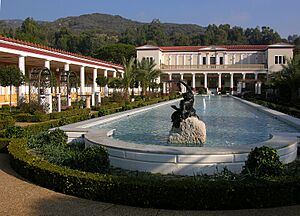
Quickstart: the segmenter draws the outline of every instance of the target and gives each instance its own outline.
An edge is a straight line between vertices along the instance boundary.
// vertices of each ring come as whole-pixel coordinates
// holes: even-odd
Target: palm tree
[[[147,88],[150,86],[151,82],[153,82],[160,76],[161,72],[161,70],[155,68],[156,66],[156,64],[151,60],[143,59],[137,63],[137,78],[140,82],[141,80],[142,91],[142,95],[145,96],[147,92]]]
[[[123,58],[123,62],[124,72],[122,82],[123,82],[124,94],[125,99],[128,100],[130,93],[130,87],[134,81],[135,77],[135,69],[136,71],[135,63],[135,59],[136,58],[132,57],[127,61],[124,56]]]
[[[300,55],[296,56],[291,60],[287,60],[287,65],[282,65],[283,69],[282,70],[278,72],[273,74],[273,76],[269,82],[270,85],[277,87],[281,85],[287,86],[289,88],[290,92],[291,101],[295,101],[297,98],[298,94],[298,90],[300,86]]]

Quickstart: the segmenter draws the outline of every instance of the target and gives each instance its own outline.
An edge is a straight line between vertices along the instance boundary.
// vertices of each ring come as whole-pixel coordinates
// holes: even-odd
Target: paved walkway
[[[294,216],[300,215],[300,206],[295,206],[266,209],[237,210],[225,211],[175,211],[169,210],[147,209],[124,206],[107,203],[93,201],[69,196],[46,189],[35,185],[25,180],[12,170],[9,164],[8,156],[5,154],[0,154],[0,216],[27,215],[33,216],[36,215],[50,216],[69,215],[100,215],[111,216],[109,215],[124,216],[179,216],[183,215],[192,216],[215,216],[219,215],[224,216]]]

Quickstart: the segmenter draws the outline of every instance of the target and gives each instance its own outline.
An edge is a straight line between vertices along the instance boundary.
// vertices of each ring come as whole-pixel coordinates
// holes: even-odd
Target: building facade
[[[163,81],[176,80],[184,80],[196,91],[202,88],[210,92],[220,92],[225,89],[233,93],[241,93],[243,90],[252,88],[257,94],[261,94],[261,83],[265,81],[270,73],[278,71],[282,69],[282,65],[285,65],[289,59],[293,58],[293,46],[288,44],[280,44],[270,45],[231,45],[209,46],[183,46],[159,47],[147,45],[136,48],[138,60],[147,59],[152,60],[157,64],[157,68],[161,69],[162,73],[161,80],[164,84],[164,92],[168,92],[168,85]]]
[[[48,47],[41,45],[13,39],[0,36],[0,65],[17,65],[24,75],[28,78],[31,71],[37,68],[45,68],[50,69],[59,83],[60,72],[71,71],[78,75],[79,81],[78,89],[72,89],[73,95],[74,97],[79,95],[84,96],[88,96],[91,100],[91,105],[95,105],[96,97],[100,95],[100,87],[97,86],[96,79],[99,76],[111,77],[122,76],[124,71],[122,66],[92,58]],[[16,89],[13,89],[13,92],[9,92],[9,87],[0,87],[0,105],[9,104],[9,95],[12,94],[14,104],[17,100]],[[19,88],[19,97],[27,97],[29,93],[29,88],[27,83]],[[59,94],[62,97],[70,97],[64,94],[59,87],[55,92]],[[56,96],[51,93],[51,96]]]

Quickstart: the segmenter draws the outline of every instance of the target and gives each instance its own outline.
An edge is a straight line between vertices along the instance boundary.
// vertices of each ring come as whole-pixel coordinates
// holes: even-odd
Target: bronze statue
[[[180,127],[180,124],[181,122],[189,117],[194,116],[198,118],[199,120],[199,118],[196,113],[196,111],[193,107],[194,103],[194,95],[191,88],[184,82],[180,80],[180,81],[177,82],[178,87],[180,88],[180,84],[184,85],[185,86],[187,91],[186,92],[182,94],[183,98],[184,99],[180,101],[179,109],[174,105],[170,106],[177,111],[172,114],[171,118],[173,123],[173,127],[178,128]]]

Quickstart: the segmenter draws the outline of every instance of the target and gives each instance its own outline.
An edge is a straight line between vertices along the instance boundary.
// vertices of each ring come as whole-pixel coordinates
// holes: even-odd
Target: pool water
[[[207,136],[207,140],[205,145],[213,147],[216,146],[222,146],[245,145],[264,141],[269,139],[271,133],[278,132],[298,132],[298,130],[268,115],[258,111],[251,107],[238,101],[231,97],[214,96],[208,97],[195,96],[195,101],[194,106],[198,115],[206,124]],[[174,111],[171,107],[171,103],[142,113],[122,118],[113,122],[99,125],[92,127],[95,128],[116,129],[114,137],[116,139],[142,144],[171,145],[167,143],[169,132],[172,126],[171,115]],[[179,106],[179,101],[172,104]]]

